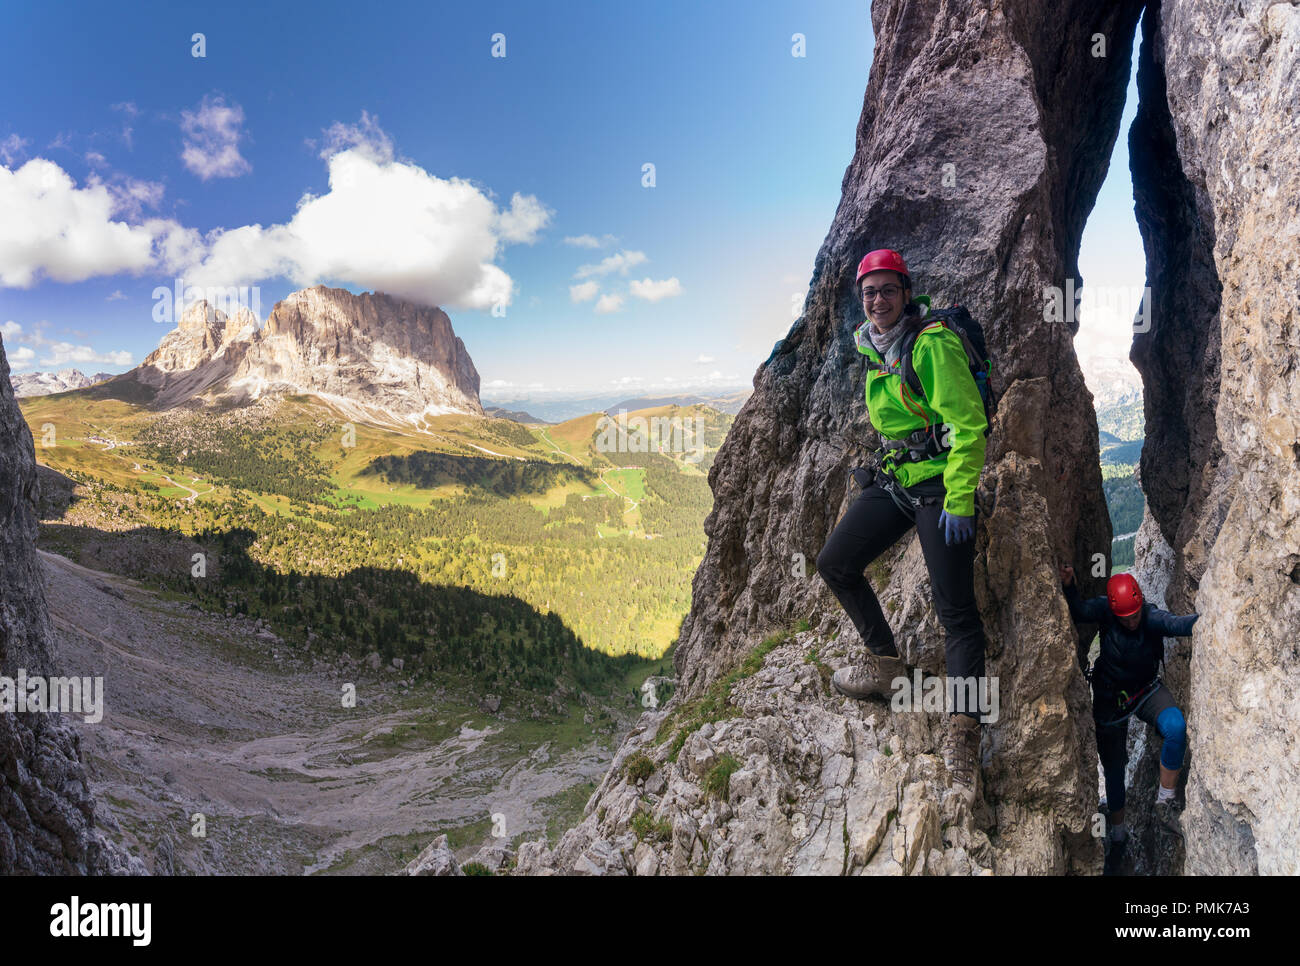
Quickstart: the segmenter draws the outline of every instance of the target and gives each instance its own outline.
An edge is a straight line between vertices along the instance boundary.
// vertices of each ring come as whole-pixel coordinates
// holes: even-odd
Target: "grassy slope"
[[[636,461],[637,453],[598,453],[593,442],[601,413],[589,414],[555,426],[527,426],[460,414],[430,418],[427,432],[390,426],[355,424],[355,447],[342,447],[345,419],[310,397],[291,397],[276,414],[271,442],[323,425],[335,424],[312,450],[336,489],[326,500],[334,505],[371,509],[386,505],[426,506],[463,493],[467,488],[453,484],[431,489],[389,484],[382,476],[364,471],[378,455],[408,455],[423,449],[488,458],[487,450],[504,457],[582,464],[603,475],[593,486],[572,480],[526,500],[544,513],[563,505],[570,494],[599,497],[617,494],[626,499],[622,529],[598,523],[597,532],[606,539],[644,536],[638,504],[646,498],[645,470],[616,468]],[[236,492],[226,485],[215,485],[192,467],[154,464],[139,446],[130,445],[158,416],[139,403],[104,397],[88,390],[19,401],[37,442],[37,461],[75,478],[94,477],[130,491],[156,486],[158,496],[187,501],[195,489],[198,503],[218,507]],[[238,491],[268,513],[298,519],[289,499],[281,494]],[[690,418],[699,415],[727,424],[730,419],[703,407],[662,406],[628,415]],[[667,643],[674,638],[679,618],[656,620],[652,633]],[[41,446],[46,425],[53,425],[55,446]],[[113,447],[86,441],[92,434],[121,444]],[[699,474],[699,469],[678,459],[682,472]],[[572,458],[555,453],[556,445]]]

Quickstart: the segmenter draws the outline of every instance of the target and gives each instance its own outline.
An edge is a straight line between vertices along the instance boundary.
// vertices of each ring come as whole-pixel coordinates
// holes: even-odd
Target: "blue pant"
[[[1114,722],[1108,721],[1102,716],[1115,706],[1113,696],[1098,692],[1094,694],[1094,714],[1098,751],[1104,773],[1108,808],[1111,813],[1123,808],[1125,803],[1124,779],[1127,762],[1127,738],[1129,718]],[[1186,725],[1184,717],[1167,688],[1162,683],[1143,703],[1133,715],[1158,730],[1163,739],[1160,762],[1168,770],[1181,770],[1186,747]]]

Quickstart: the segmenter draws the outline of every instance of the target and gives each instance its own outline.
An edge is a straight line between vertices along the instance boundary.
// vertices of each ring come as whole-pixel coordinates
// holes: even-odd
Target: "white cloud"
[[[386,138],[376,139],[372,137],[328,156],[330,191],[320,196],[304,195],[291,222],[269,226],[251,225],[210,233],[202,259],[184,271],[187,284],[238,286],[280,275],[303,287],[325,280],[345,281],[424,304],[483,309],[511,304],[515,283],[494,261],[505,243],[530,239],[549,219],[551,213],[532,196],[515,195],[510,208],[502,212],[476,185],[462,178],[442,179],[409,162],[391,160],[391,147]],[[340,144],[351,136],[331,135]]]
[[[675,276],[666,280],[654,281],[648,278],[639,281],[633,280],[629,286],[630,293],[634,296],[648,301],[655,302],[667,297],[682,295],[682,289],[679,281]]]
[[[239,154],[239,141],[246,135],[239,129],[245,119],[243,109],[237,105],[227,105],[222,97],[209,95],[204,98],[196,112],[182,111],[181,128],[185,135],[182,161],[189,170],[205,181],[215,177],[235,177],[252,171],[251,165]]]
[[[21,157],[25,154],[25,148],[31,140],[19,137],[16,133],[12,133],[0,141],[0,157],[7,166],[12,166]]]
[[[536,240],[537,234],[549,221],[553,212],[544,205],[534,196],[524,196],[517,192],[512,195],[510,210],[501,210],[497,217],[496,230],[505,242],[531,244]]]
[[[83,345],[79,346],[66,342],[50,343],[45,349],[47,356],[40,361],[43,366],[61,366],[71,363],[98,363],[125,366],[133,365],[133,355],[127,351],[101,353],[88,346]]]
[[[624,376],[623,378],[610,380],[610,384],[622,386],[627,385],[632,385],[642,383],[645,381],[643,377],[635,376]]]
[[[697,364],[710,364],[715,361],[714,357],[702,354],[695,360]]]
[[[145,181],[109,186],[94,178],[83,188],[78,188],[72,178],[55,163],[37,157],[14,171],[0,165],[0,208],[7,216],[0,220],[0,286],[28,288],[42,275],[63,283],[122,272],[139,272],[157,265],[163,244],[174,246],[183,228],[172,220],[154,219],[134,225],[112,217],[125,208],[135,208],[156,197]]]
[[[95,151],[90,151],[85,154],[84,159],[87,164],[96,167],[102,167],[107,165],[107,159],[102,153]]]
[[[116,290],[106,297],[106,301],[126,300],[127,296],[120,290]]]
[[[501,379],[495,379],[483,384],[482,388],[486,390],[509,389],[521,390],[532,389],[542,389],[546,385],[542,382],[534,382],[526,384],[522,384],[507,380]]]
[[[98,363],[128,367],[133,364],[133,355],[128,351],[99,352],[90,346],[50,340],[43,334],[49,323],[44,320],[35,323],[30,332],[25,332],[21,325],[10,320],[0,326],[0,333],[7,342],[14,340],[24,344],[9,348],[8,355],[11,364],[15,369],[32,363],[36,356],[36,349],[40,349],[43,356],[40,361],[42,366],[57,367],[73,364]],[[74,334],[81,336],[86,334],[75,330]]]
[[[616,271],[625,276],[632,267],[647,261],[647,257],[642,251],[623,251],[614,255],[608,256],[598,264],[581,265],[575,273],[574,277],[579,279],[603,276]]]
[[[25,346],[18,346],[11,352],[7,353],[8,360],[12,369],[24,368],[32,364],[35,357],[35,353],[32,349]]]
[[[365,113],[360,127],[331,127],[326,140],[348,146],[328,156],[329,190],[320,196],[303,195],[292,219],[285,223],[217,228],[205,235],[166,218],[139,219],[142,209],[162,201],[162,185],[122,178],[106,185],[93,176],[82,189],[55,163],[35,158],[16,171],[0,168],[0,286],[29,287],[42,276],[64,283],[123,272],[162,271],[183,277],[189,286],[249,285],[280,277],[302,287],[322,282],[357,285],[428,305],[483,309],[510,304],[515,291],[512,278],[495,263],[505,244],[531,242],[553,214],[537,198],[516,193],[502,210],[476,184],[461,178],[442,179],[409,162],[393,160],[392,144]]]
[[[575,303],[579,303],[591,300],[595,297],[599,290],[599,284],[593,280],[569,287],[571,301]]]
[[[614,244],[617,240],[615,236],[607,234],[599,238],[590,234],[585,234],[577,236],[569,236],[564,238],[564,243],[576,247],[598,249]]]
[[[156,208],[160,205],[164,192],[163,183],[138,180],[120,175],[106,185],[114,200],[114,214],[123,215],[134,222],[141,219],[144,207]],[[92,175],[88,180],[88,185],[95,185],[100,183],[97,176]]]
[[[138,107],[132,102],[121,102],[111,106],[111,110],[122,112],[129,119],[136,117],[139,113]],[[124,123],[121,134],[122,139],[129,149],[133,149],[133,130],[128,119],[128,123]]]
[[[324,133],[324,145],[320,151],[320,157],[327,160],[335,155],[351,149],[379,165],[393,162],[395,155],[392,139],[380,128],[377,118],[363,109],[360,122],[356,125],[349,125],[336,121]],[[315,146],[315,141],[308,140],[309,145]]]
[[[623,297],[618,295],[607,294],[601,296],[597,302],[594,311],[598,314],[607,314],[619,311],[622,306],[624,301]]]

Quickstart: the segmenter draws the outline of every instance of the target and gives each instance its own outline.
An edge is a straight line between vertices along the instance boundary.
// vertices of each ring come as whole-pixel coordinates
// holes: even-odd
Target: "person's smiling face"
[[[901,284],[901,277],[898,273],[888,270],[878,270],[870,273],[863,278],[860,291],[864,312],[880,331],[885,331],[897,322],[910,296],[910,289],[904,289]]]

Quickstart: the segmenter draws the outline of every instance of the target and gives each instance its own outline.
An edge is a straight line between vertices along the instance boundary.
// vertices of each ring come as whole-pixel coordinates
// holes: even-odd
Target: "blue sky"
[[[25,198],[24,224],[38,225],[20,248],[0,232],[0,323],[14,368],[120,372],[143,359],[172,325],[152,321],[153,289],[175,281],[260,285],[261,318],[281,296],[318,280],[360,292],[376,288],[443,304],[481,372],[485,396],[504,399],[536,392],[748,385],[754,370],[790,325],[835,209],[853,143],[872,51],[869,3],[827,0],[811,6],[787,2],[643,5],[598,3],[336,4],[168,3],[4,6],[0,13],[0,89],[9,92],[0,119],[0,191]],[[1088,226],[1081,272],[1090,284],[1142,284],[1123,134],[1102,199]],[[63,250],[39,226],[63,219]],[[806,36],[806,57],[791,56],[794,33]],[[195,32],[204,34],[206,57],[191,55]],[[505,35],[505,57],[491,56],[496,33]],[[642,185],[645,163],[655,165],[655,187]]]

